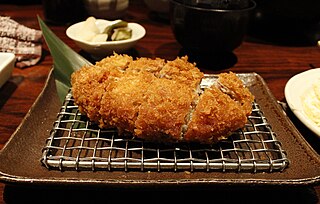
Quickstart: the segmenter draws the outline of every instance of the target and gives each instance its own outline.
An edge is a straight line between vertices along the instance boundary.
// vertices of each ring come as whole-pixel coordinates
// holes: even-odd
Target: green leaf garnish
[[[38,21],[43,34],[45,40],[47,44],[51,54],[53,58],[53,63],[54,65],[53,70],[56,82],[57,90],[59,97],[61,102],[63,102],[65,97],[68,92],[71,85],[70,81],[70,77],[72,73],[80,68],[85,65],[90,65],[91,63],[83,57],[73,50],[54,34],[50,29],[38,15]]]

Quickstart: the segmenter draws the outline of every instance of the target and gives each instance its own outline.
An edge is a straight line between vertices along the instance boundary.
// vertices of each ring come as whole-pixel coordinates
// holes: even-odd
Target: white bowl
[[[10,78],[14,67],[15,59],[15,55],[11,53],[1,52],[0,53],[0,88],[4,85],[6,81]]]
[[[118,53],[122,53],[128,50],[134,46],[137,42],[139,40],[145,36],[146,31],[142,25],[135,23],[128,23],[128,27],[132,29],[132,38],[125,40],[114,41],[98,42],[92,42],[83,40],[79,38],[79,34],[82,28],[85,21],[83,21],[78,23],[74,24],[67,28],[66,35],[76,43],[80,48],[89,53],[95,58],[99,58],[104,57],[113,53],[114,52]],[[97,19],[96,22],[97,27],[101,30],[105,28],[111,21],[106,20],[102,19]]]

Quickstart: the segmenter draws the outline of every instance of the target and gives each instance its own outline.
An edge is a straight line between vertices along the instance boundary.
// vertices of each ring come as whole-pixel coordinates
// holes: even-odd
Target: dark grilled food
[[[204,89],[199,88],[204,75],[193,63],[188,62],[188,57],[178,57],[174,60],[168,61],[159,58],[153,59],[141,57],[135,60],[130,56],[115,54],[102,60],[91,66],[85,66],[72,74],[71,79],[73,97],[81,112],[87,115],[90,120],[97,123],[102,128],[117,128],[119,135],[129,135],[149,141],[162,143],[193,142],[208,144],[214,143],[226,137],[239,128],[243,128],[247,121],[247,116],[251,114],[254,97],[233,72],[219,74],[215,83],[211,86]]]

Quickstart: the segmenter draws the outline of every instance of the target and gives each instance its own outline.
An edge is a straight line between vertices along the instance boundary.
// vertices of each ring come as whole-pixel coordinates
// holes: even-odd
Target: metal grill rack
[[[271,127],[257,103],[253,103],[253,109],[252,113],[248,118],[248,122],[244,128],[235,132],[227,139],[213,145],[185,144],[165,145],[143,142],[142,140],[131,138],[130,139],[118,137],[115,129],[100,129],[79,112],[78,108],[74,103],[71,92],[66,97],[65,101],[54,123],[53,128],[47,140],[46,145],[43,149],[43,155],[40,161],[48,168],[62,171],[69,170],[87,170],[91,171],[104,170],[113,171],[117,170],[124,171],[188,171],[192,172],[199,171],[220,171],[224,172],[228,171],[247,172],[266,172],[281,171],[287,167],[289,163],[286,154]]]

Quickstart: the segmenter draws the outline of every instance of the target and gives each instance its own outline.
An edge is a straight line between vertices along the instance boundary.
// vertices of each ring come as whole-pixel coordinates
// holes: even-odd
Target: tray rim
[[[0,167],[0,182],[12,184],[36,184],[57,185],[62,184],[85,185],[94,185],[123,186],[127,187],[140,186],[177,185],[189,185],[193,186],[204,185],[277,185],[304,185],[316,185],[320,183],[320,173],[318,176],[303,178],[286,180],[278,179],[258,179],[256,178],[246,179],[212,178],[212,179],[205,178],[199,179],[167,179],[163,180],[155,179],[146,179],[142,180],[136,179],[116,179],[118,178],[104,180],[98,179],[84,179],[72,177],[56,178],[45,177],[41,178],[35,178],[24,176],[20,176],[4,172]],[[43,89],[25,116],[21,123],[9,139],[0,152],[0,156],[8,147],[12,145],[14,139],[24,124],[32,115],[37,105],[44,96],[44,92],[49,88],[50,84],[54,80],[53,69],[49,73],[47,80]],[[317,154],[298,131],[288,117],[284,113],[283,115],[286,121],[296,136],[300,146],[302,146],[309,155],[314,160],[314,164],[320,166],[320,159]],[[277,102],[261,76],[254,72],[250,73],[242,73],[245,74],[252,74],[252,76],[259,78],[266,90],[265,91],[271,96],[271,100],[275,103]],[[278,111],[282,111],[279,105],[277,107]]]

